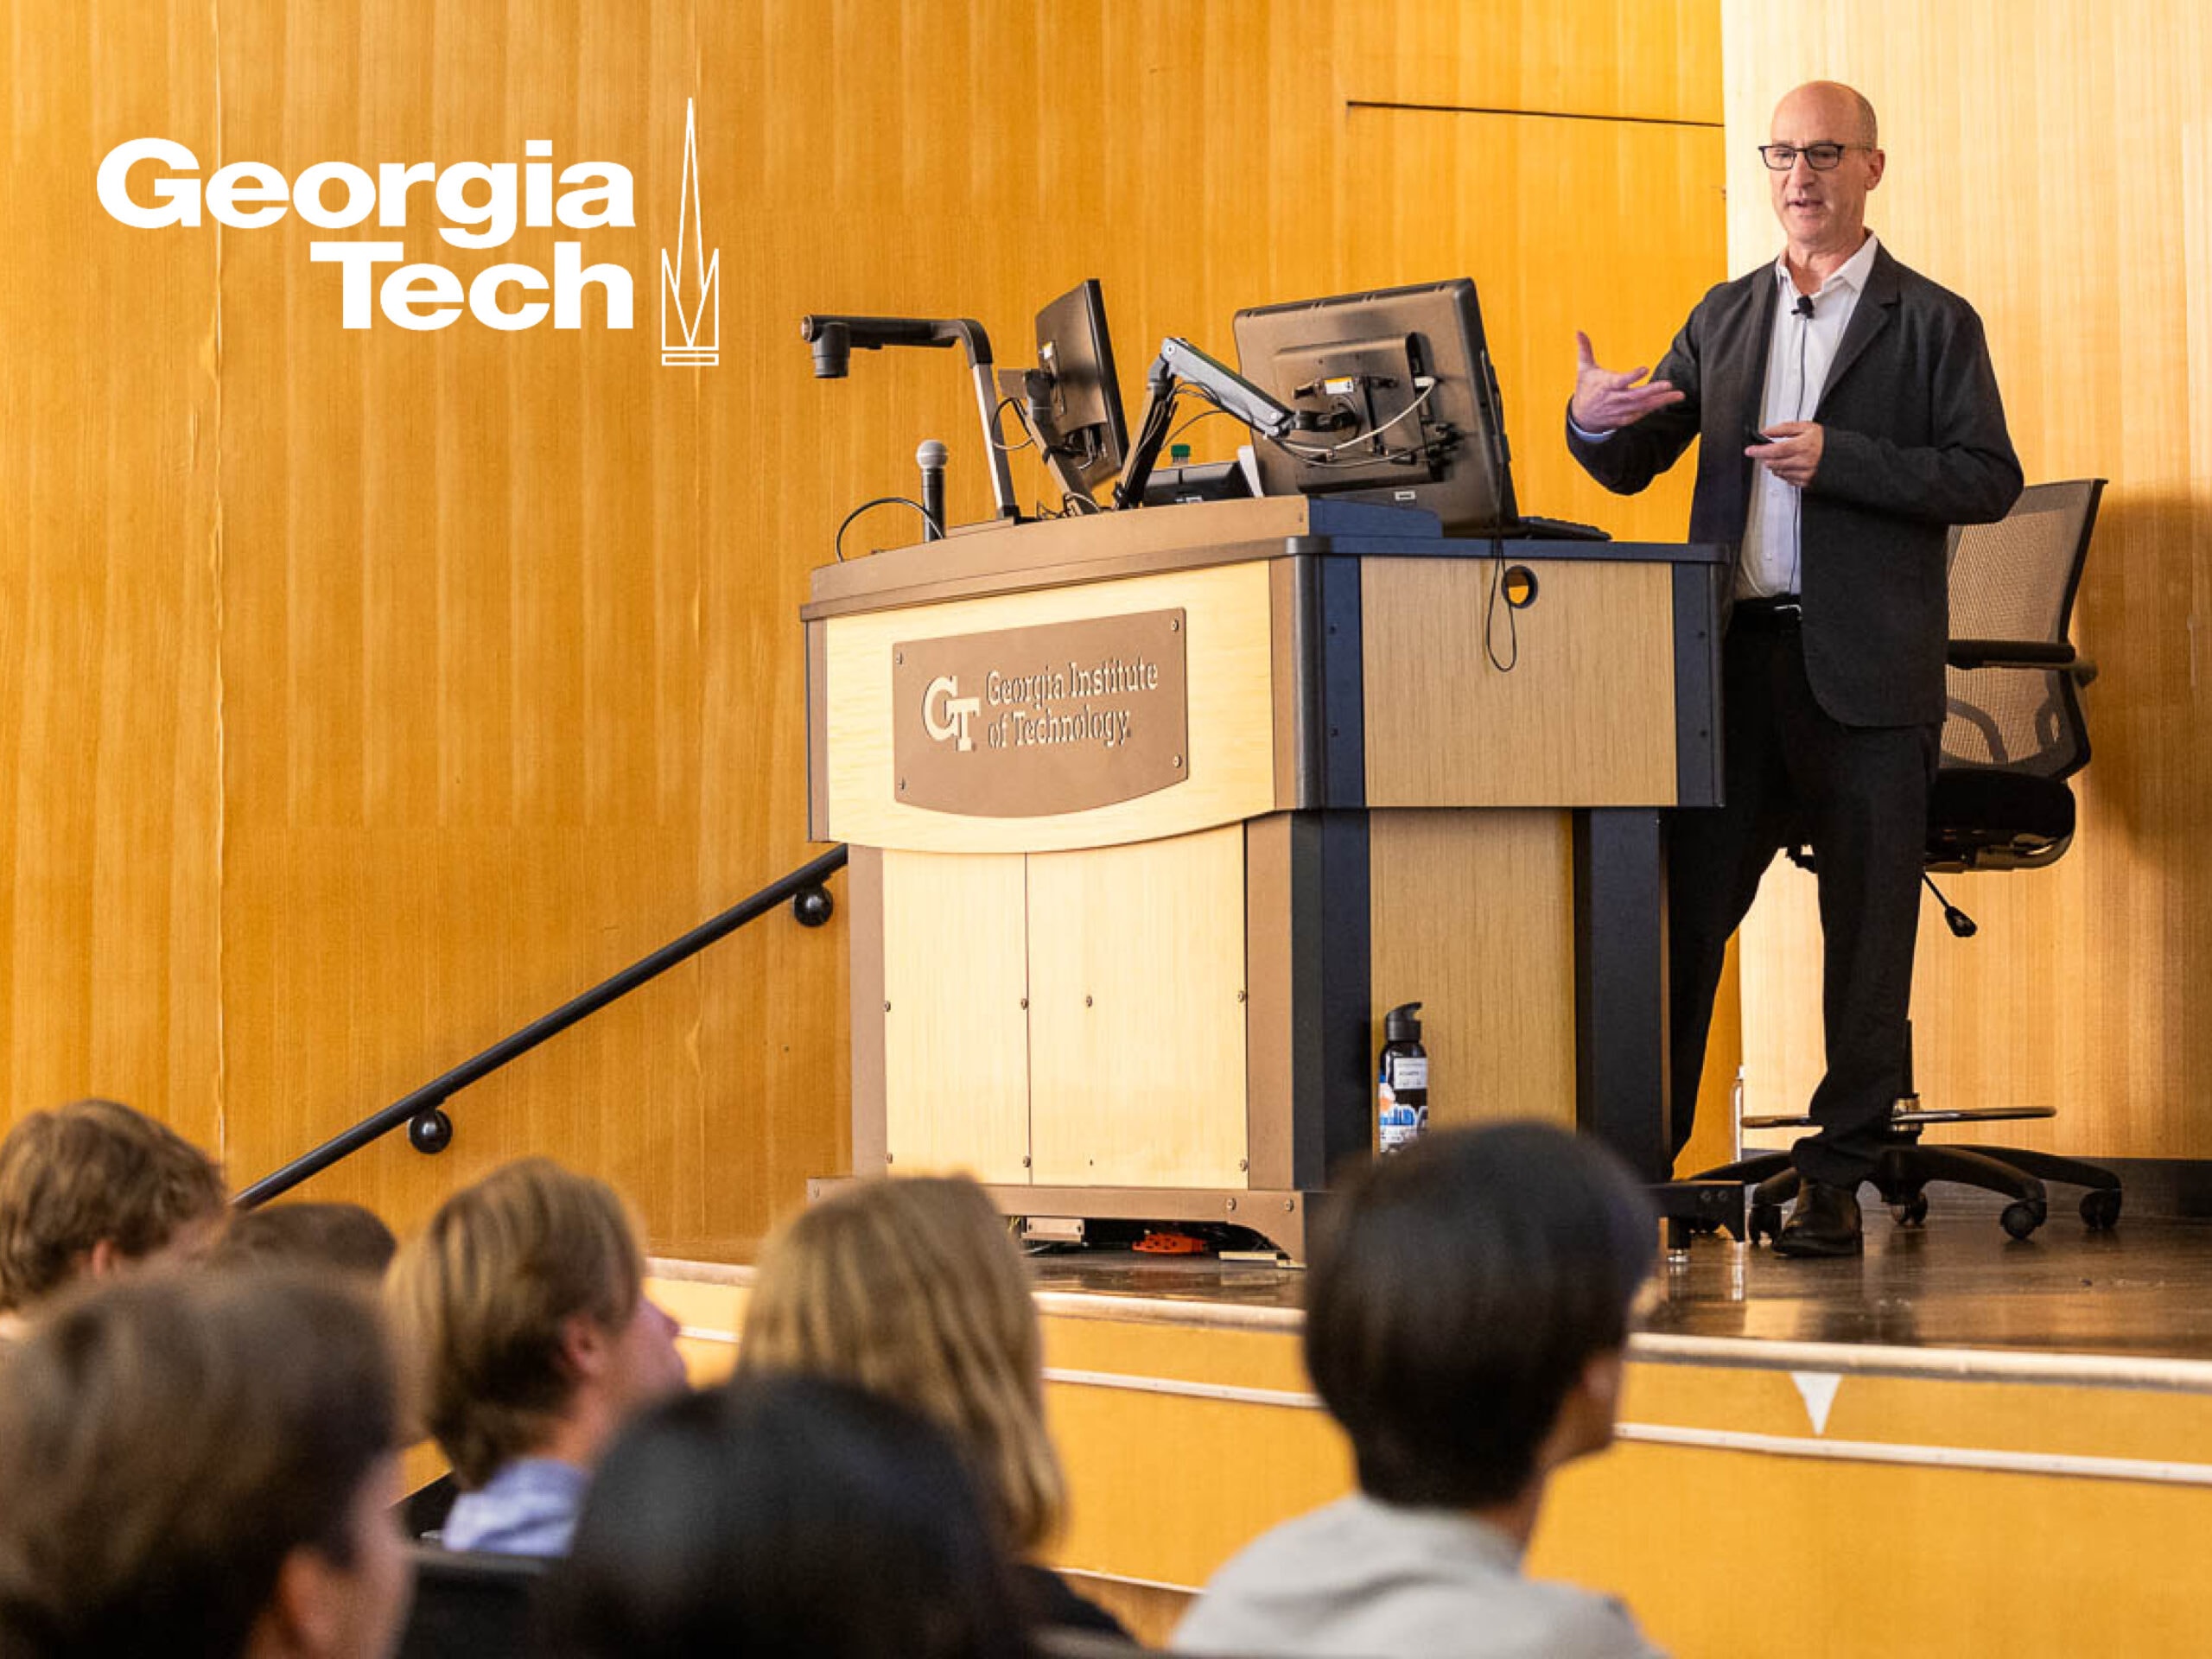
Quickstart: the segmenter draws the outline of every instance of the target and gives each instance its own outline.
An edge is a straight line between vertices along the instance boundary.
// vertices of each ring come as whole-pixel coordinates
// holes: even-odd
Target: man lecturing
[[[1762,149],[1785,244],[1776,261],[1707,293],[1650,378],[1600,367],[1586,334],[1568,417],[1569,448],[1594,479],[1618,493],[1639,492],[1700,437],[1688,538],[1738,547],[1724,645],[1725,805],[1675,812],[1669,833],[1669,974],[1675,1151],[1687,1142],[1725,950],[1777,851],[1803,842],[1815,855],[1822,934],[1826,1071],[1809,1103],[1817,1128],[1792,1152],[1802,1188],[1774,1248],[1782,1255],[1852,1255],[1862,1248],[1857,1187],[1873,1170],[1903,1080],[1925,824],[1945,706],[1948,529],[2003,518],[2023,486],[1980,319],[1967,302],[1899,263],[1865,226],[1866,200],[1885,171],[1873,107],[1850,86],[1814,81],[1782,99]]]

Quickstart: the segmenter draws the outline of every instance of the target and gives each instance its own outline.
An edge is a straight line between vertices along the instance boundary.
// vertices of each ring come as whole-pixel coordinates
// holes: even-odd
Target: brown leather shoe
[[[1772,1247],[1777,1255],[1797,1257],[1840,1257],[1860,1255],[1863,1248],[1863,1225],[1855,1191],[1807,1179],[1802,1184],[1792,1214],[1775,1240]]]

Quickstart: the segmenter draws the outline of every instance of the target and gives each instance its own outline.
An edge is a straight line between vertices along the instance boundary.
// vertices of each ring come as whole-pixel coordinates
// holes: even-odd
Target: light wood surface
[[[1268,23],[1254,8],[1000,0],[979,7],[672,0],[235,0],[149,16],[73,0],[0,0],[0,75],[9,118],[0,296],[10,332],[0,372],[0,1116],[95,1088],[148,1106],[257,1176],[797,863],[806,855],[799,604],[848,508],[912,486],[916,442],[947,440],[955,520],[988,510],[970,388],[946,353],[856,353],[849,380],[817,383],[794,322],[806,310],[976,315],[1014,363],[1038,306],[1087,275],[1103,279],[1128,397],[1166,333],[1227,353],[1236,306],[1467,272],[1482,284],[1527,505],[1656,539],[1680,534],[1683,493],[1614,503],[1580,482],[1556,430],[1572,372],[1571,317],[1607,341],[1681,311],[1719,268],[1719,171],[1692,143],[1681,181],[1651,188],[1647,122],[1719,119],[1717,0],[1307,0]],[[456,1102],[457,1141],[437,1160],[389,1140],[310,1190],[374,1203],[404,1230],[453,1185],[524,1149],[582,1161],[629,1189],[657,1236],[753,1235],[845,1159],[843,922],[807,933],[778,914]],[[152,134],[219,161],[519,161],[526,137],[632,170],[640,224],[583,238],[637,278],[633,332],[341,331],[334,269],[308,263],[313,228],[128,230],[99,210],[91,180],[108,147]],[[668,371],[656,353],[658,251],[674,239],[685,97],[696,97],[705,241],[721,249],[721,366]],[[466,278],[495,260],[549,264],[554,232],[524,229],[505,249],[451,248],[422,217],[395,236]],[[898,509],[858,521],[849,550],[910,539]],[[1443,130],[1416,167],[1381,161],[1414,128]],[[1234,446],[1227,421],[1190,429],[1203,459]],[[1458,115],[1366,107],[1410,101],[1493,111]],[[1046,493],[1027,455],[1014,461],[1025,501]]]
[[[1576,1087],[1571,822],[1565,812],[1531,810],[1470,812],[1385,810],[1370,815],[1373,1029],[1381,1033],[1384,1013],[1400,1002],[1422,1001],[1423,1043],[1429,1052],[1431,1122],[1440,1127],[1522,1116],[1573,1125]]]
[[[889,852],[883,855],[885,1115],[891,1166],[899,1173],[963,1172],[990,1184],[1025,1183],[1029,1179],[1030,1079],[1027,1002],[1028,920],[1025,861],[1020,855],[949,855]]]
[[[1672,566],[1594,561],[1525,561],[1539,584],[1534,601],[1519,612],[1491,595],[1496,572],[1491,562],[1388,558],[1363,562],[1361,598],[1366,721],[1367,800],[1370,806],[1669,805],[1677,798]]]
[[[1276,804],[1271,593],[1268,564],[1255,563],[830,619],[827,626],[830,832],[839,838],[868,845],[943,852],[1044,850],[1096,846],[1166,836],[1236,822],[1269,811]],[[1188,775],[1185,780],[1136,798],[1086,810],[1033,818],[993,818],[927,810],[899,801],[894,758],[892,658],[895,643],[1180,607],[1186,612]]]
[[[2074,848],[2049,870],[1949,878],[1944,890],[1981,925],[1976,939],[1952,939],[1931,903],[1923,906],[1914,995],[1918,1084],[1930,1105],[2056,1104],[2056,1120],[2002,1125],[2002,1140],[2090,1155],[2212,1157],[2212,1027],[2196,1006],[2212,956],[2212,677],[2202,672],[2202,597],[2212,586],[2212,135],[2202,105],[2212,74],[2212,22],[2196,0],[2040,0],[1927,8],[1900,0],[1826,0],[1787,9],[1726,0],[1730,269],[1748,270],[1778,245],[1764,175],[1752,151],[1782,92],[1814,74],[1851,81],[1875,102],[1889,163],[1868,220],[1897,257],[1973,302],[1984,321],[2013,437],[2031,481],[2097,474],[2110,480],[2075,613],[2075,638],[2101,670],[2082,697],[2094,753],[2074,785],[2081,811]],[[1818,936],[1810,878],[1777,868],[1744,933],[1747,1107],[1753,1111],[1801,1110],[1820,1070]]]
[[[1035,1180],[1039,1185],[1243,1187],[1247,1136],[1243,827],[1237,824],[1168,840],[1029,858],[1032,1119]]]

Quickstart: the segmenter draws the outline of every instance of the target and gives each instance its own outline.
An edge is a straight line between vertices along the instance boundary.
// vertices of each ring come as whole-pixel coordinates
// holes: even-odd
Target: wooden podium
[[[849,843],[854,1173],[969,1171],[1008,1215],[1241,1223],[1300,1256],[1309,1205],[1340,1160],[1370,1154],[1380,1014],[1421,1001],[1435,1123],[1529,1116],[1574,1123],[1611,1141],[1649,1180],[1667,1177],[1669,1123],[1659,809],[1717,799],[1719,550],[1694,546],[1450,540],[1425,512],[1289,498],[1166,507],[978,531],[817,569],[805,609],[811,835]]]

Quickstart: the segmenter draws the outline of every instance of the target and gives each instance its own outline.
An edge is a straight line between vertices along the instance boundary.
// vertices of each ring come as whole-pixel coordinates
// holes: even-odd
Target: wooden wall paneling
[[[1748,269],[1778,245],[1764,181],[1751,152],[1781,92],[1816,73],[1852,81],[1877,104],[1890,164],[1868,219],[1899,258],[1970,299],[1985,321],[2013,435],[2030,480],[2098,474],[2111,480],[2076,610],[2074,637],[2102,670],[2084,696],[2094,759],[2075,781],[2080,830],[2067,857],[2046,871],[1955,878],[1945,889],[1981,924],[1975,940],[1952,940],[1931,906],[1923,913],[1914,995],[1918,1085],[1930,1104],[2056,1103],[2056,1121],[2005,1126],[2005,1139],[2088,1155],[2212,1157],[2212,1036],[2189,1000],[2212,967],[2212,868],[2201,830],[2212,809],[2212,739],[2198,639],[2212,574],[2212,143],[2200,105],[2212,68],[2212,25],[2187,0],[2139,0],[2117,9],[2066,0],[1939,8],[1823,3],[1782,12],[1725,0],[1731,269]],[[1817,939],[1808,882],[1770,881],[1744,934],[1748,1100],[1754,1111],[1798,1109],[1819,1075]],[[1977,178],[1969,156],[2007,156],[1997,175]]]
[[[1143,1185],[1219,1188],[1247,1185],[1244,837],[1241,823],[1125,847],[1034,855],[1028,859],[1031,1116],[1035,1183],[1052,1185]]]
[[[0,4],[9,156],[0,178],[10,251],[0,258],[0,303],[10,335],[0,387],[0,1122],[91,1091],[130,1100],[219,1153],[214,642],[219,527],[210,486],[221,410],[213,246],[180,239],[151,246],[101,212],[90,188],[91,158],[119,134],[197,124],[212,109],[213,42],[196,33],[167,45],[102,7]]]
[[[1579,0],[1548,5],[1433,3],[1433,0],[1394,0],[1347,11],[1339,22],[1339,60],[1344,90],[1352,100],[1459,110],[1719,124],[1722,92],[1714,68],[1721,52],[1719,10],[1705,0]]]
[[[1373,1027],[1379,1033],[1386,1011],[1402,1002],[1422,1001],[1423,1043],[1430,1055],[1432,1122],[1442,1127],[1526,1116],[1573,1126],[1576,1099],[1571,823],[1565,812],[1531,810],[1380,810],[1370,815]]]
[[[0,4],[9,57],[2,294],[12,324],[0,472],[19,508],[0,524],[0,1099],[10,1116],[92,1087],[154,1105],[251,1179],[799,861],[805,855],[798,603],[847,505],[911,486],[919,438],[951,443],[953,516],[981,518],[988,499],[968,384],[944,353],[860,353],[849,381],[817,384],[792,323],[806,309],[976,315],[1017,361],[1037,305],[1087,275],[1103,279],[1128,387],[1171,331],[1225,352],[1237,305],[1470,270],[1502,297],[1524,258],[1605,338],[1674,279],[1624,285],[1590,254],[1633,243],[1650,269],[1673,271],[1685,219],[1590,179],[1622,122],[1543,123],[1611,131],[1560,171],[1524,147],[1511,176],[1624,226],[1618,237],[1461,209],[1462,184],[1509,151],[1445,138],[1417,155],[1347,103],[1459,59],[1455,98],[1593,114],[1694,118],[1712,0],[1218,7],[796,3],[231,0],[149,30],[104,0]],[[842,922],[818,934],[774,916],[458,1103],[459,1140],[435,1161],[389,1141],[311,1190],[377,1202],[400,1227],[497,1157],[544,1146],[620,1179],[658,1236],[748,1236],[847,1158]],[[519,160],[527,137],[632,170],[639,224],[584,235],[586,257],[632,270],[637,326],[629,333],[340,330],[336,270],[307,262],[310,228],[129,230],[98,208],[89,174],[113,143],[156,133],[218,161]],[[696,96],[706,241],[722,251],[721,366],[666,371],[657,359],[658,250],[673,239],[683,98]],[[1505,368],[1529,506],[1586,517],[1551,435],[1572,340],[1495,298],[1493,333],[1538,339],[1545,371]],[[418,192],[406,250],[467,276],[498,258],[548,264],[557,232],[525,228],[499,251],[448,245]],[[1605,521],[1627,532],[1673,533],[1680,516],[1637,504]],[[852,549],[911,539],[895,509],[856,524]]]

